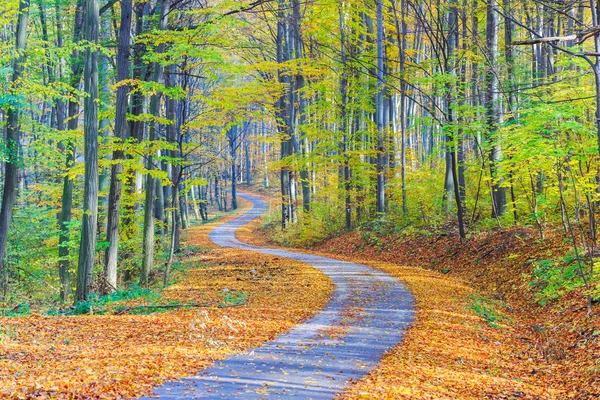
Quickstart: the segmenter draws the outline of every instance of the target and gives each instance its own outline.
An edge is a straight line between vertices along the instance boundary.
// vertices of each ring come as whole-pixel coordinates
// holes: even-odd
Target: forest
[[[398,279],[414,295],[415,320],[385,356],[378,354],[369,370],[346,377],[351,386],[331,388],[341,398],[560,398],[600,399],[600,279],[598,229],[600,210],[600,0],[0,0],[0,173],[0,398],[133,398],[235,353],[267,342],[319,313],[340,284],[326,270],[297,254],[308,251],[365,264]],[[259,246],[300,249],[294,256],[258,251],[259,255],[219,247],[217,229],[253,207],[265,215],[237,231],[239,240]],[[423,366],[416,360],[443,341],[449,352]],[[467,361],[466,343],[500,356]],[[112,353],[126,337],[137,339],[99,365],[98,354]],[[353,330],[341,324],[325,331],[333,339]],[[202,345],[196,348],[189,337],[192,324]],[[141,344],[145,326],[157,339]],[[443,315],[461,320],[442,328]],[[135,345],[157,348],[152,358]],[[77,341],[79,362],[71,358]],[[465,379],[451,378],[460,371]]]

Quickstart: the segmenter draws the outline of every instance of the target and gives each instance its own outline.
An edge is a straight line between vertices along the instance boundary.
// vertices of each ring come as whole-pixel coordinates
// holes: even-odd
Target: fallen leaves
[[[424,399],[464,399],[501,398],[504,394],[524,393],[530,398],[560,398],[561,391],[540,385],[530,376],[526,365],[520,361],[510,340],[511,328],[504,326],[500,329],[493,328],[472,313],[469,306],[473,289],[463,283],[438,273],[417,268],[403,267],[394,264],[370,261],[365,263],[398,277],[409,286],[416,298],[417,311],[416,320],[405,336],[402,344],[390,352],[378,366],[339,398]]]
[[[402,344],[389,353],[374,370],[340,397],[368,399],[564,399],[600,399],[600,333],[600,316],[586,319],[580,292],[573,292],[570,297],[544,307],[537,305],[529,288],[532,260],[564,254],[566,247],[558,235],[539,244],[535,233],[521,227],[476,235],[463,244],[454,236],[403,238],[399,234],[368,241],[361,232],[346,233],[326,241],[316,247],[326,256],[333,254],[338,258],[359,262],[381,269],[405,282],[416,297],[418,309],[415,322],[406,335]],[[274,245],[267,238],[251,233],[260,229],[261,221],[256,221],[237,233],[242,240],[258,245]],[[490,299],[491,305],[503,304],[505,308],[500,316],[489,315],[484,306],[473,301],[482,298]],[[400,265],[422,266],[426,268],[406,267]]]
[[[472,292],[466,295],[476,299],[482,295],[494,302],[503,303],[508,321],[503,318],[496,322],[502,327],[483,335],[489,338],[499,331],[504,338],[498,339],[506,348],[502,351],[515,356],[513,363],[513,379],[525,382],[531,378],[539,387],[554,388],[554,393],[534,395],[524,389],[525,398],[557,398],[600,399],[600,338],[592,334],[600,329],[600,315],[587,319],[581,291],[574,291],[557,301],[549,302],[544,306],[536,304],[530,283],[534,260],[561,256],[569,249],[559,235],[549,236],[545,242],[539,242],[535,233],[524,228],[511,228],[495,232],[489,232],[477,235],[462,243],[454,236],[404,238],[397,235],[379,239],[383,246],[365,245],[360,232],[345,234],[324,243],[318,248],[356,259],[381,260],[378,266],[404,280],[404,274],[400,268],[395,273],[394,264],[420,265],[439,272],[438,294],[424,294],[428,299],[448,296],[456,301],[454,311],[467,315],[463,318],[482,318],[472,312],[468,313],[457,305],[465,303],[461,290],[451,291],[446,287],[454,282],[462,283]],[[482,387],[481,398],[512,398],[508,386],[504,392],[488,392]],[[464,344],[448,341],[454,328],[447,326],[447,346],[460,349]],[[418,291],[410,281],[405,280],[418,297]],[[437,323],[434,319],[426,318],[434,327]],[[496,369],[503,370],[505,366],[500,364]],[[466,305],[473,311],[473,303]],[[492,349],[481,342],[484,349]],[[431,307],[428,302],[420,307]],[[442,310],[430,310],[438,314]],[[444,313],[451,312],[448,306]]]
[[[211,247],[201,254],[189,257],[185,262],[197,264],[197,268],[189,270],[183,278],[163,292],[163,299],[169,302],[218,304],[223,298],[223,289],[247,295],[243,306],[227,308],[177,309],[166,313],[146,315],[115,315],[56,317],[35,315],[17,318],[3,318],[0,333],[0,398],[129,398],[148,393],[151,388],[163,382],[194,373],[214,361],[258,345],[289,329],[310,316],[325,305],[332,291],[332,284],[323,274],[304,264],[285,260],[274,262],[273,257],[232,249],[221,249],[211,245],[207,235],[214,223],[189,229],[186,238],[187,243]]]

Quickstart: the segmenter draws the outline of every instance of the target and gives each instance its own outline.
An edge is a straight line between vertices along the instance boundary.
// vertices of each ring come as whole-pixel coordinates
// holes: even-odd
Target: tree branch
[[[100,8],[99,13],[100,17],[102,15],[114,5],[118,0],[109,0],[105,5]]]

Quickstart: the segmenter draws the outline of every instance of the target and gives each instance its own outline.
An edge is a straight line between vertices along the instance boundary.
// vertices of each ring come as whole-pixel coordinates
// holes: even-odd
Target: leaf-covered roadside
[[[537,399],[562,399],[565,393],[555,388],[546,386],[532,371],[538,366],[524,350],[523,346],[514,343],[515,330],[507,323],[491,324],[473,310],[475,290],[465,283],[433,271],[381,262],[365,261],[363,262],[397,277],[407,284],[417,299],[417,312],[416,321],[406,335],[402,344],[391,351],[374,370],[354,385],[339,399],[516,399],[520,398]]]
[[[186,262],[196,264],[198,268],[191,269],[163,293],[164,300],[185,304],[193,302],[218,304],[224,300],[224,293],[245,293],[244,305],[227,308],[213,307],[178,310],[166,313],[143,315],[62,316],[52,317],[37,315],[1,319],[0,340],[0,398],[128,398],[148,393],[150,388],[163,382],[196,372],[213,361],[260,344],[310,316],[327,302],[332,290],[330,282],[324,275],[303,264],[231,249],[219,249],[209,245],[208,234],[214,223],[189,229],[186,243],[203,246],[207,251],[189,258]]]
[[[593,334],[600,331],[600,322],[597,312],[592,319],[587,319],[581,291],[573,291],[559,302],[550,300],[543,306],[536,302],[536,292],[531,285],[531,277],[535,270],[534,260],[559,257],[569,248],[558,236],[539,244],[534,231],[513,228],[504,231],[481,234],[462,243],[453,235],[426,237],[381,236],[369,231],[345,233],[322,242],[314,249],[323,254],[366,264],[381,269],[405,282],[416,297],[417,315],[402,344],[389,353],[373,371],[354,385],[340,398],[383,399],[519,399],[600,399],[600,336]],[[256,221],[237,233],[241,239],[257,245],[275,245],[266,237],[253,233],[261,229],[262,221]]]
[[[378,238],[377,242],[365,239],[365,232],[348,233],[324,242],[317,249],[331,253],[370,260],[366,262],[400,278],[407,283],[417,298],[419,311],[417,321],[404,343],[382,362],[381,366],[351,392],[353,396],[362,397],[364,393],[393,393],[397,397],[403,398],[394,388],[403,386],[400,381],[410,382],[423,376],[430,376],[432,380],[421,383],[430,390],[418,394],[423,398],[454,398],[453,389],[459,389],[460,398],[487,398],[596,399],[600,397],[600,335],[600,322],[597,307],[591,319],[586,317],[585,299],[580,289],[564,293],[559,298],[539,304],[539,288],[531,286],[538,259],[560,259],[570,247],[558,236],[549,238],[541,244],[533,231],[522,228],[513,228],[479,235],[461,244],[456,235],[408,238],[397,235]],[[413,272],[398,265],[422,266],[435,272],[419,269]],[[487,299],[483,305],[499,314],[490,316],[477,300]],[[426,358],[426,367],[419,367],[417,354]],[[437,277],[428,283],[428,273]]]

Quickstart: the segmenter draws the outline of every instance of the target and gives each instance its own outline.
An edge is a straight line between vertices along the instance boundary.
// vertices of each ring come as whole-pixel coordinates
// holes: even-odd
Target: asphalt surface
[[[238,218],[215,228],[210,235],[211,240],[218,245],[237,248],[295,260],[309,264],[325,273],[335,285],[333,296],[324,309],[317,313],[310,319],[262,346],[217,362],[210,368],[199,371],[196,375],[182,378],[178,381],[167,383],[154,389],[152,395],[145,398],[179,399],[330,399],[372,369],[385,353],[400,343],[405,332],[414,318],[414,297],[396,278],[362,264],[341,261],[325,257],[277,249],[248,245],[236,239],[235,230],[260,216],[269,208],[261,198],[246,194],[237,194],[255,204],[253,208]]]

